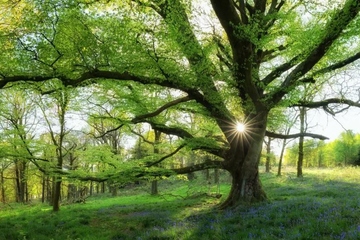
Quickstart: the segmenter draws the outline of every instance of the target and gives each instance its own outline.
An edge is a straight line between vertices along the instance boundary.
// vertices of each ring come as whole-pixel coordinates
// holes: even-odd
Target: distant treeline
[[[304,167],[330,167],[339,166],[356,165],[360,165],[360,134],[355,134],[353,131],[349,130],[340,134],[340,135],[336,140],[329,142],[324,141],[315,139],[308,139],[304,141],[304,147],[303,151],[304,157]],[[299,148],[298,144],[299,143],[295,142],[287,148],[284,158],[285,165],[291,165],[295,166],[297,163]]]

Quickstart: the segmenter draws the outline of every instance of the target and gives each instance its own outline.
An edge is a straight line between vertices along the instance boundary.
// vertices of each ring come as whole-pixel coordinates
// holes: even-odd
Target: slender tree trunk
[[[190,158],[188,162],[187,163],[188,166],[190,166],[194,165],[196,161],[196,157],[194,152],[190,152]],[[188,181],[189,179],[190,181],[195,179],[195,173],[193,172],[191,172],[187,174]]]
[[[61,185],[62,181],[61,177],[56,177],[55,188],[54,187],[53,202],[53,211],[57,212],[58,211],[60,210],[60,205],[61,189]]]
[[[67,197],[67,201],[71,201],[75,200],[76,196],[75,197],[76,193],[76,188],[74,184],[68,184],[68,190]]]
[[[303,171],[302,173],[304,154],[304,137],[302,136],[300,136],[299,141],[298,157],[297,168],[297,177],[303,177]],[[304,133],[305,129],[305,118],[306,110],[304,107],[300,107],[300,133]]]
[[[6,198],[5,183],[4,171],[2,171],[4,170],[0,171],[0,176],[1,192],[1,201],[4,205],[6,202]]]
[[[25,202],[29,202],[30,197],[29,194],[28,181],[26,181],[25,184],[24,188],[25,190]]]
[[[44,174],[42,177],[42,183],[41,181],[42,187],[41,202],[44,203],[45,201],[45,193],[46,189],[45,191],[46,185],[46,178]]]
[[[191,172],[187,174],[187,178],[190,182],[191,181],[195,179],[195,173],[193,172]],[[195,165],[191,163],[190,162],[189,166]]]
[[[323,156],[321,149],[318,155],[318,168],[321,168],[322,164]]]
[[[18,162],[20,160],[16,160],[15,165],[15,190],[16,202],[21,202],[21,185],[20,181],[21,182],[19,173],[19,169]]]
[[[50,196],[51,197],[50,201],[50,205],[53,206],[54,206],[54,199],[55,189],[56,181],[56,177],[53,176],[52,178],[51,185],[51,189],[50,187],[51,191]]]
[[[118,190],[118,185],[113,183],[111,187],[111,192],[112,196],[115,196],[113,197],[117,196]]]
[[[48,175],[47,180],[47,195],[46,193],[47,198],[47,202],[51,204],[49,205],[53,205],[53,197],[54,181],[54,177],[50,178]],[[51,179],[53,180],[50,180]]]
[[[90,181],[90,186],[89,195],[92,196],[93,194],[94,189],[93,182],[94,181]]]
[[[102,182],[101,185],[101,193],[105,193],[105,182]]]
[[[157,180],[154,180],[150,183],[152,183],[151,186],[151,195],[157,195],[158,193],[158,187]]]
[[[281,176],[282,165],[283,157],[286,145],[286,139],[283,140],[283,141],[281,150],[279,160],[278,169],[277,176]]]
[[[62,177],[60,176],[56,176],[58,177],[55,177],[54,194],[53,195],[53,211],[56,212],[60,210],[61,190],[62,181]],[[62,169],[63,165],[63,155],[62,150],[63,140],[64,134],[60,134],[59,145],[58,143],[59,146],[56,152],[57,152],[57,167],[58,169]],[[62,133],[64,132],[63,127],[64,129],[64,124],[62,124]]]
[[[216,168],[214,170],[214,183],[217,184],[219,183],[219,170],[220,169]]]
[[[161,132],[157,130],[154,130],[155,137],[153,153],[156,154],[160,153],[159,152],[158,144],[160,143]],[[158,182],[157,180],[153,180],[152,182],[151,189],[151,195],[157,195],[159,193],[158,190]]]
[[[272,139],[269,137],[267,138],[266,149],[266,162],[265,166],[266,166],[265,172],[269,173],[270,171],[271,165],[270,167],[271,155],[271,143]]]
[[[26,200],[26,189],[27,185],[26,174],[27,163],[24,161],[20,160],[16,160],[15,163],[15,171],[16,195],[16,202],[19,202],[24,203]]]
[[[205,176],[207,181],[210,181],[211,180],[210,173],[209,169],[206,169],[205,172]]]

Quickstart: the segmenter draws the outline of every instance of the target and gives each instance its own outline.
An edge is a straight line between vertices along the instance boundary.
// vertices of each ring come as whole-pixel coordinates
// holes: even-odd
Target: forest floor
[[[150,184],[144,184],[138,187],[122,189],[117,197],[112,197],[106,194],[89,197],[85,204],[63,204],[59,213],[53,213],[47,204],[29,204],[25,205],[13,204],[0,206],[0,240],[7,240],[67,240],[83,239],[87,240],[154,239],[202,239],[206,240],[261,239],[360,239],[360,168],[304,169],[304,178],[296,178],[295,169],[284,169],[284,175],[278,178],[275,173],[262,173],[261,178],[265,189],[268,194],[269,201],[222,211],[216,210],[216,205],[225,199],[229,186],[223,177],[220,186],[207,184],[201,177],[192,181],[184,181],[172,179],[164,180],[159,183],[159,196],[153,196],[149,195]],[[218,186],[223,196],[219,199],[214,196],[218,191]]]

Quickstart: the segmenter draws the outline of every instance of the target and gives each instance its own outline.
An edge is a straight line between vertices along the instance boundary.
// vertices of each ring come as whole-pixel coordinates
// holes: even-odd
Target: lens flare
[[[237,122],[236,127],[237,132],[241,133],[245,132],[246,129],[244,124],[239,122]]]
[[[256,127],[259,123],[253,119],[247,118],[244,119],[238,120],[237,121],[229,122],[229,127],[226,133],[225,134],[227,135],[227,139],[232,145],[241,144],[250,144],[253,140],[254,136],[257,136]]]

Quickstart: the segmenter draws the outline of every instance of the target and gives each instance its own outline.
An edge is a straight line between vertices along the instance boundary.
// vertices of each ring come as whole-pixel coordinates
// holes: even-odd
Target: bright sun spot
[[[245,131],[245,125],[243,123],[239,123],[239,121],[236,125],[236,130],[241,133]]]

